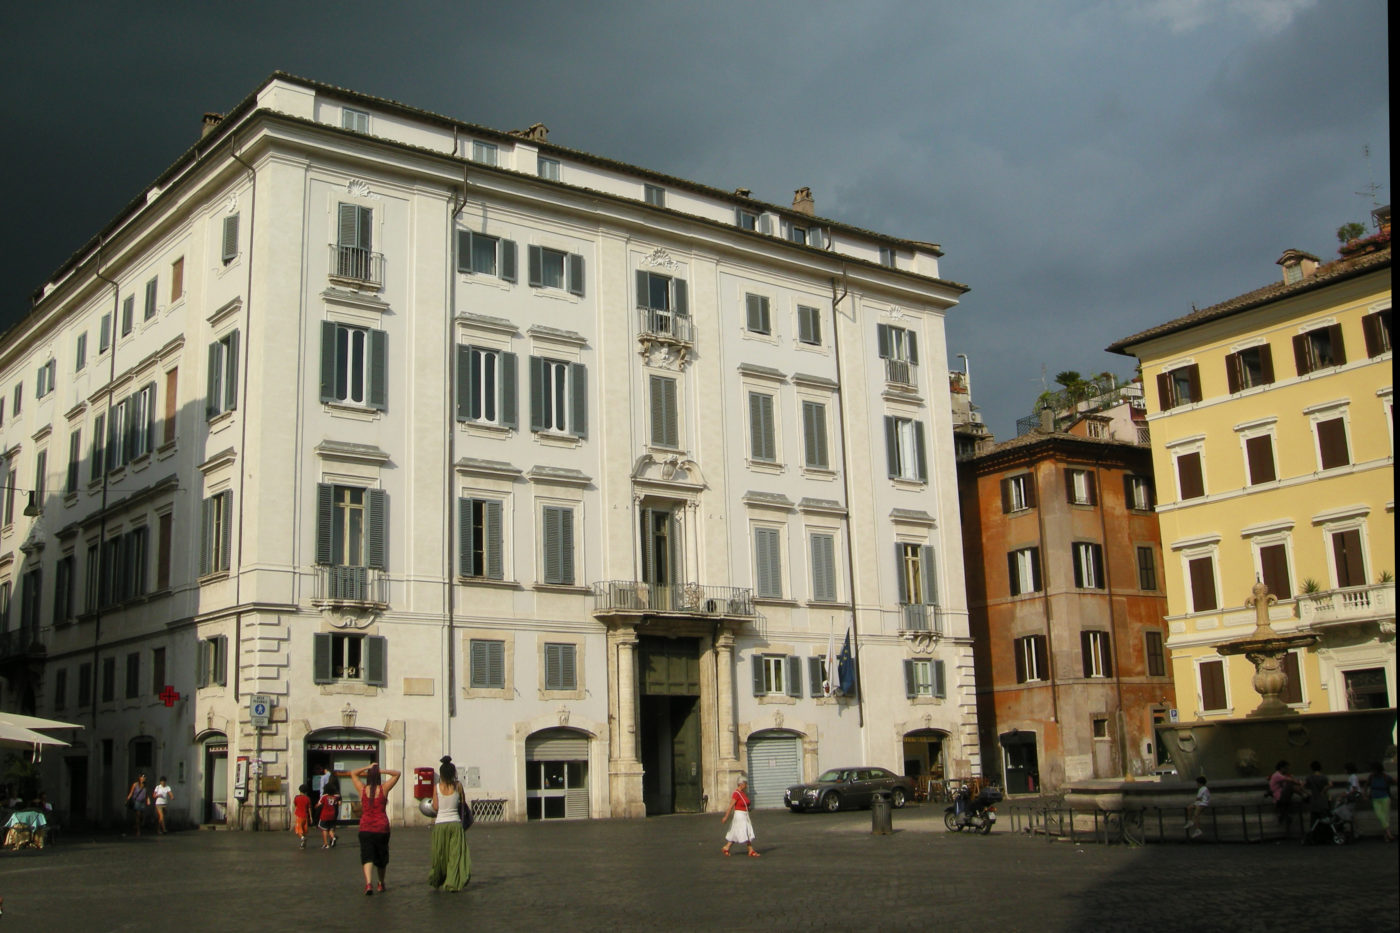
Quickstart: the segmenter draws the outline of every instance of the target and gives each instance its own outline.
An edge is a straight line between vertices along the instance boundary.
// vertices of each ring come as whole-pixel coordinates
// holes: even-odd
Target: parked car
[[[789,786],[785,792],[784,802],[793,813],[816,809],[832,812],[839,810],[868,807],[876,793],[887,793],[894,808],[902,808],[914,793],[914,782],[912,778],[897,775],[887,769],[875,767],[846,767],[830,769],[821,774],[815,782]]]

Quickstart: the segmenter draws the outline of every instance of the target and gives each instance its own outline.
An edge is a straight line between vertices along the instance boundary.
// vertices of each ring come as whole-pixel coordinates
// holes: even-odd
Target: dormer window
[[[1286,285],[1294,284],[1313,274],[1319,262],[1316,256],[1297,249],[1289,249],[1276,261],[1283,268],[1283,280]]]

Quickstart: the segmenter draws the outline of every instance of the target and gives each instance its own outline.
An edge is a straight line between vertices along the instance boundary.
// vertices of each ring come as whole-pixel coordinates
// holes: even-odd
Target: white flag
[[[825,675],[822,685],[823,695],[828,697],[835,693],[837,668],[836,652],[833,633],[829,637],[829,643],[825,661]]]

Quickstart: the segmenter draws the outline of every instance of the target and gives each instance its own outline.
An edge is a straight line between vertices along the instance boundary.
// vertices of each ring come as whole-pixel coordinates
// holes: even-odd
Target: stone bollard
[[[892,833],[892,806],[889,793],[878,792],[872,796],[871,804],[872,834],[886,835]]]

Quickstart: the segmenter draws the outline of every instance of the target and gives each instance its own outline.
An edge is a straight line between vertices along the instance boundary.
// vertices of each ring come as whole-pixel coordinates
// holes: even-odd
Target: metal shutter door
[[[749,778],[752,803],[755,808],[775,808],[784,806],[783,796],[787,787],[801,782],[800,738],[792,735],[754,737],[748,741]]]
[[[560,730],[549,730],[527,740],[527,760],[548,761],[588,760],[588,736],[575,732]]]

